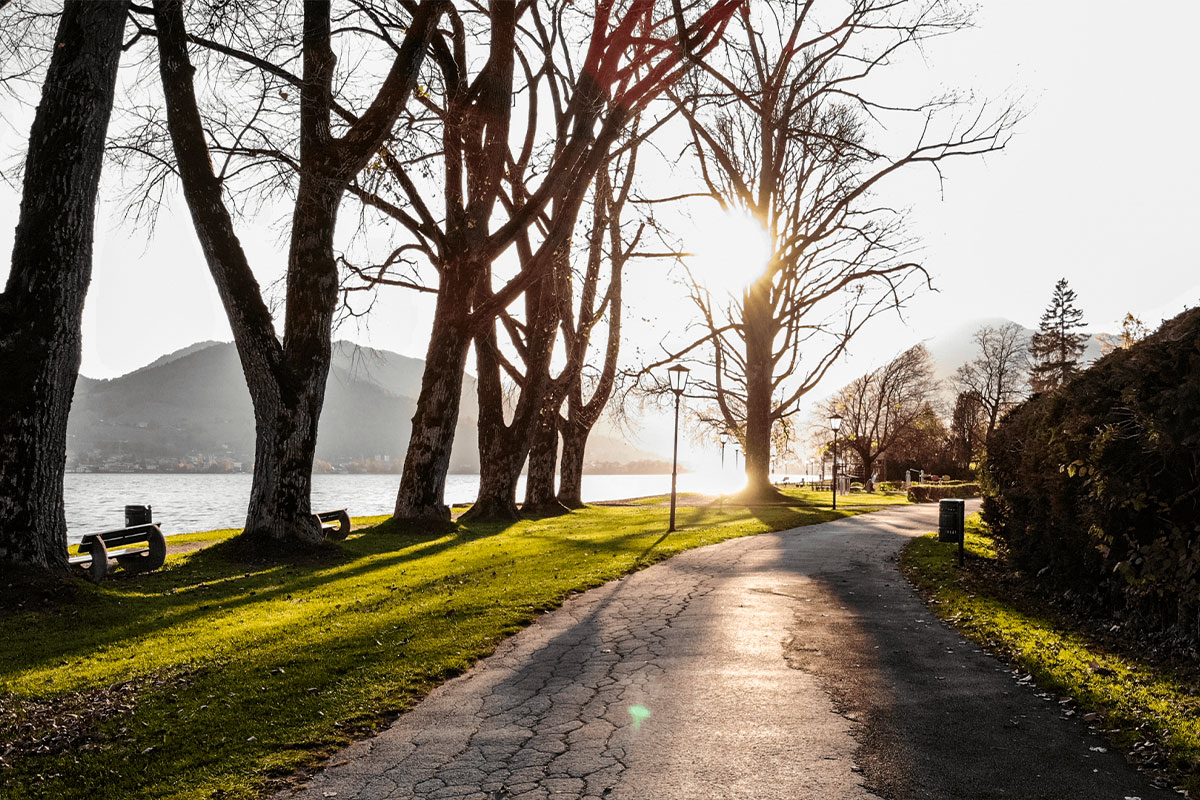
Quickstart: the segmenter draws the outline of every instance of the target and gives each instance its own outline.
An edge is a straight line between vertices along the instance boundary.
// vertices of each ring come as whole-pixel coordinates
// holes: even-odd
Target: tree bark
[[[529,455],[525,499],[522,510],[525,515],[550,516],[566,513],[570,510],[555,494],[555,476],[558,451],[557,409],[544,409],[537,422]]]
[[[525,373],[510,423],[506,423],[501,375],[501,357],[495,322],[491,322],[475,338],[476,360],[478,371],[480,486],[476,501],[464,515],[463,519],[486,521],[511,521],[521,518],[516,501],[516,489],[522,467],[533,443],[540,416],[551,399],[549,367],[558,319],[554,294],[553,274],[542,279],[526,293]],[[484,272],[478,292],[482,296],[489,286],[491,272],[489,268]],[[553,248],[554,241],[549,239],[543,247]]]
[[[562,447],[558,499],[565,507],[574,509],[585,507],[581,497],[581,491],[585,449],[591,426],[575,423],[565,423],[561,425]]]
[[[81,315],[91,275],[94,216],[107,128],[113,103],[127,4],[122,2],[95,3],[84,0],[66,0],[41,98],[30,134],[22,198],[8,281],[0,300],[0,374],[4,374],[5,388],[0,394],[0,561],[35,568],[62,570],[67,569],[67,536],[63,500],[67,421],[81,357]]]
[[[461,286],[457,269],[443,273],[442,288],[437,297],[433,326],[426,355],[421,387],[414,416],[394,513],[395,518],[416,522],[449,522],[452,514],[443,499],[461,401],[463,375],[471,340],[468,328],[470,293]]]

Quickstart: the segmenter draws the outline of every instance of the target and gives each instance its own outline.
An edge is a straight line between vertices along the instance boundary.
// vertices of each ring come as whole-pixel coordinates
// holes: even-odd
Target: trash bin
[[[148,524],[152,524],[152,507],[149,505],[125,505],[125,527],[131,527]]]
[[[960,542],[964,534],[965,514],[965,501],[961,499],[941,499],[939,503],[939,531],[938,539],[942,542]]]

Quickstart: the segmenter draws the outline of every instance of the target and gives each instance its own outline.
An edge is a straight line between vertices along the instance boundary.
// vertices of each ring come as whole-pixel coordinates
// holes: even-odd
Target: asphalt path
[[[339,753],[297,794],[304,798],[347,798],[676,800],[704,798],[841,798],[1125,800],[1177,797],[1132,768],[1080,719],[936,620],[896,570],[896,553],[908,538],[936,528],[937,507],[901,507],[814,526],[734,540],[688,552],[577,597],[512,638],[467,673],[441,686],[386,730]]]

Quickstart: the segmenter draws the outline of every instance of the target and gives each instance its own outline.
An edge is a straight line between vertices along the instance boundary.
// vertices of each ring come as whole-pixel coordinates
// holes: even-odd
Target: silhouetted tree
[[[445,0],[426,0],[411,5],[411,18],[382,26],[395,55],[377,94],[359,116],[338,101],[335,86],[337,60],[332,48],[331,3],[319,0],[304,3],[299,51],[273,37],[285,35],[271,27],[281,21],[255,8],[226,20],[214,12],[211,27],[227,23],[250,39],[243,48],[189,34],[179,0],[154,0],[154,19],[170,137],[184,194],[204,254],[229,320],[254,407],[256,430],[255,469],[244,533],[255,539],[317,542],[323,534],[309,507],[317,428],[330,364],[332,323],[338,302],[338,266],[334,252],[334,234],[343,194],[387,139],[417,84],[419,67],[434,36],[439,16],[450,6]],[[219,173],[213,170],[221,153],[286,162],[296,174],[295,199],[287,261],[286,302],[282,341],[238,237],[225,198],[228,158]],[[197,99],[189,41],[247,65],[299,92],[298,113],[298,154],[243,144],[244,137],[257,143],[262,126],[258,119],[266,103],[276,101],[265,91],[230,143],[218,137],[230,130],[230,121],[207,127]],[[302,62],[302,76],[288,71],[293,55]],[[402,42],[389,38],[394,28],[404,28]],[[360,7],[357,11],[370,19],[372,9]],[[271,44],[255,53],[254,44]],[[290,92],[278,92],[286,103]]]
[[[956,397],[949,432],[951,455],[957,469],[964,473],[970,470],[972,464],[977,462],[983,451],[984,444],[988,435],[988,416],[978,393],[971,391],[960,391]]]
[[[586,262],[576,281],[574,271],[565,271],[561,277],[566,283],[560,291],[564,299],[579,295],[577,313],[573,305],[564,305],[560,328],[565,344],[566,365],[556,380],[556,391],[548,399],[530,455],[525,506],[532,512],[544,514],[582,507],[582,479],[587,439],[611,396],[615,384],[621,332],[623,272],[641,238],[644,222],[628,237],[622,229],[622,214],[630,195],[635,174],[638,132],[633,132],[632,141],[599,172],[594,185],[591,220],[585,235]],[[593,334],[604,320],[608,331],[599,352],[600,366],[589,364]],[[560,486],[556,494],[553,486],[559,434],[562,439]],[[607,272],[607,286],[601,283]]]
[[[1064,384],[1080,371],[1079,361],[1085,349],[1089,336],[1081,332],[1084,325],[1083,312],[1075,306],[1076,293],[1069,288],[1066,278],[1062,278],[1056,283],[1051,302],[1041,317],[1039,329],[1030,339],[1029,350],[1031,361],[1030,385],[1033,391],[1039,393],[1052,390]]]
[[[968,396],[980,404],[986,416],[984,440],[995,430],[1001,416],[1018,403],[1026,395],[1028,362],[1028,343],[1021,327],[1013,322],[998,327],[984,326],[973,335],[979,352],[973,360],[960,366],[953,377],[953,382],[958,389],[960,397]]]
[[[65,0],[37,112],[32,125],[25,162],[23,191],[8,280],[0,299],[0,369],[5,385],[0,394],[0,561],[31,567],[59,569],[67,568],[67,538],[63,498],[67,422],[81,357],[81,316],[92,268],[95,206],[125,24],[127,3]]]
[[[444,212],[436,217],[422,188],[402,177],[402,162],[390,150],[382,153],[383,166],[396,181],[405,206],[391,202],[378,191],[364,191],[363,200],[400,222],[412,239],[405,252],[425,258],[436,270],[438,282],[433,327],[395,511],[396,518],[408,520],[449,520],[443,492],[461,397],[461,380],[471,342],[489,349],[484,358],[493,358],[492,332],[501,314],[553,271],[574,229],[579,202],[630,120],[688,67],[686,54],[702,57],[718,40],[740,0],[719,0],[711,5],[675,2],[664,12],[653,0],[598,3],[583,22],[566,16],[581,13],[568,0],[552,3],[549,20],[542,20],[538,4],[495,1],[489,7],[491,38],[485,64],[473,80],[465,27],[451,13],[451,32],[433,43],[437,82],[422,99],[439,125]],[[527,452],[531,426],[508,427],[496,403],[498,380],[481,380],[481,427],[485,450],[498,458],[485,487],[481,479],[478,516],[512,516],[509,490],[510,460]],[[530,90],[525,99],[531,120],[537,121],[538,83],[561,104],[549,157],[539,168],[535,187],[530,175],[537,129],[531,122],[520,139],[511,135],[515,62],[519,63]],[[548,224],[522,258],[517,275],[495,287],[492,263],[542,219],[549,208]],[[557,70],[553,50],[577,45],[565,37],[581,23],[590,31],[581,49],[587,54],[577,70]],[[518,46],[518,16],[527,13],[535,31],[532,60]],[[524,407],[540,409],[532,385]]]

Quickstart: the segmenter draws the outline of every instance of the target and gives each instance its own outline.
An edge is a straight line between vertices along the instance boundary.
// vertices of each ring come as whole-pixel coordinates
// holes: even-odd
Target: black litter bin
[[[965,501],[961,499],[941,499],[939,503],[939,532],[938,539],[942,542],[961,542],[964,534],[965,514]]]
[[[152,507],[149,505],[125,505],[125,527],[131,527],[153,523],[152,514]]]

